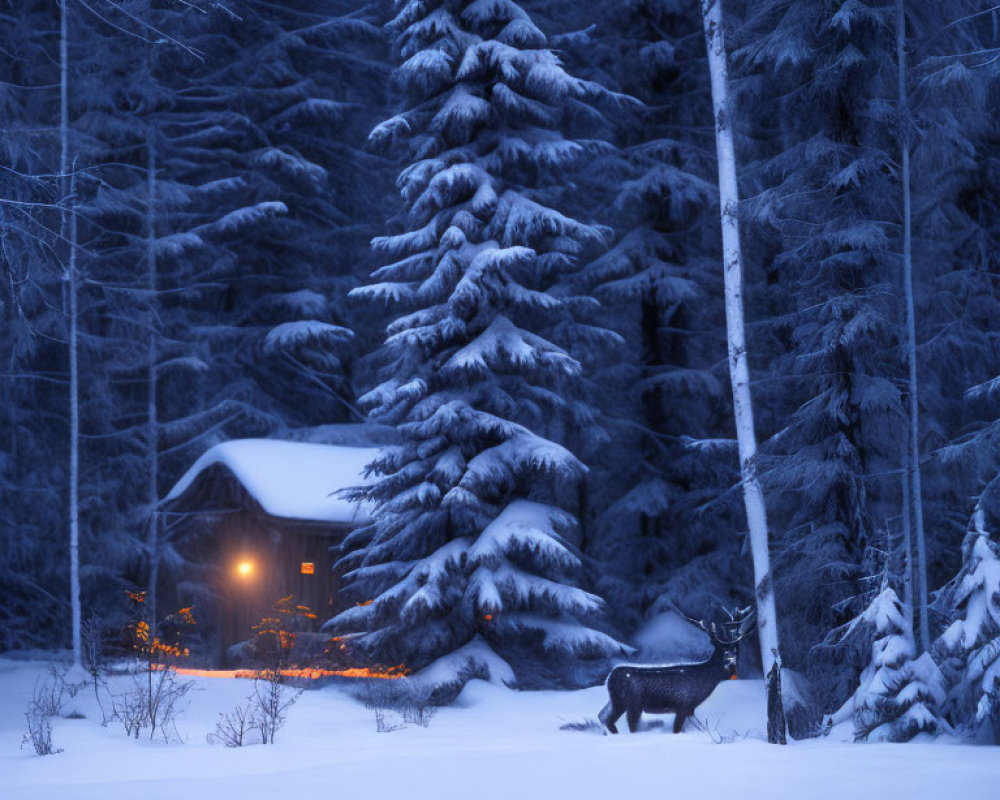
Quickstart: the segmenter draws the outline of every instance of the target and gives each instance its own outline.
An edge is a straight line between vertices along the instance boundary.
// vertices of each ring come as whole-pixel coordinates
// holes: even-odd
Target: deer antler
[[[677,612],[688,621],[699,628],[708,633],[710,637],[720,644],[725,644],[724,640],[720,638],[717,632],[717,628],[714,622],[708,623],[702,620],[692,618],[681,612]]]
[[[729,619],[729,623],[724,623],[724,627],[739,621],[739,628],[736,638],[729,640],[719,635],[719,629],[714,622],[708,623],[703,620],[692,618],[688,616],[675,607],[673,610],[689,622],[706,632],[715,641],[722,645],[733,644],[742,640],[751,632],[755,624],[756,614],[754,607],[750,605],[732,610],[720,604],[722,610]]]
[[[738,612],[741,619],[739,631],[739,635],[737,641],[741,640],[747,636],[754,628],[756,619],[756,612],[752,606],[748,606]]]

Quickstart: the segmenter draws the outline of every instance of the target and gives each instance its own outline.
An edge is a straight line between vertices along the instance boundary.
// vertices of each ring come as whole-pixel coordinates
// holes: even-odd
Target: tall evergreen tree
[[[582,367],[574,352],[607,345],[614,335],[581,320],[596,304],[566,290],[581,255],[604,241],[605,231],[562,214],[547,204],[564,166],[587,153],[585,145],[563,137],[559,126],[567,106],[592,94],[595,88],[567,74],[523,8],[513,1],[403,0],[389,26],[401,64],[396,76],[408,99],[405,110],[375,128],[371,139],[400,146],[407,163],[398,180],[406,209],[400,232],[378,239],[375,247],[391,259],[357,295],[384,300],[400,311],[381,350],[384,381],[363,398],[375,418],[396,423],[402,442],[383,451],[372,467],[378,479],[354,495],[372,504],[373,523],[348,540],[355,550],[343,559],[349,593],[363,603],[338,614],[331,627],[360,633],[353,639],[379,660],[419,669],[438,662],[437,676],[456,685],[473,670],[507,681],[516,678],[508,660],[515,660],[521,681],[531,681],[526,654],[605,656],[621,650],[615,641],[585,623],[602,610],[600,600],[575,585],[579,562],[567,510],[586,467],[562,444],[575,431],[597,436],[592,410],[575,395]]]
[[[938,585],[960,568],[958,543],[968,530],[969,498],[979,495],[983,482],[991,480],[997,469],[995,378],[1000,372],[1000,356],[995,321],[1000,313],[1000,226],[1000,196],[997,192],[999,126],[995,115],[985,111],[997,104],[999,66],[973,54],[1000,45],[1000,35],[993,24],[993,14],[976,13],[976,2],[907,4],[911,34],[913,137],[914,250],[920,368],[925,377],[920,393],[924,417],[922,446],[926,473],[924,506],[927,518],[927,569],[930,586]],[[982,504],[990,514],[990,493],[986,493]]]
[[[768,148],[753,173],[760,190],[747,201],[750,228],[767,241],[755,243],[762,253],[770,253],[762,298],[772,311],[771,391],[765,395],[768,467],[765,477],[780,548],[776,574],[780,597],[789,609],[789,664],[806,666],[838,703],[854,678],[845,669],[806,658],[807,651],[850,614],[844,602],[860,594],[860,567],[872,531],[899,508],[898,485],[887,477],[899,467],[898,436],[902,423],[895,298],[899,271],[894,243],[899,194],[895,180],[895,139],[886,119],[896,103],[897,81],[892,3],[837,3],[764,0],[749,3],[740,56],[748,72],[744,90],[758,92],[756,134]]]

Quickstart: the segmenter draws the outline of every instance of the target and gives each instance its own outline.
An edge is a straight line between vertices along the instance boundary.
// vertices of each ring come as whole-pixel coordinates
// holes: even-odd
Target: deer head
[[[744,608],[732,610],[722,607],[723,611],[727,618],[718,624],[714,621],[709,622],[687,618],[693,623],[710,635],[716,648],[722,651],[723,666],[732,676],[736,674],[738,647],[739,642],[747,636],[753,629],[755,620],[755,611],[751,605]]]

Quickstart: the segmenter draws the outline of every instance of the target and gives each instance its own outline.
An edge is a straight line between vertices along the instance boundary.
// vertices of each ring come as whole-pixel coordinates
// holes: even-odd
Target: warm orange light
[[[247,577],[253,572],[254,566],[252,562],[248,561],[242,561],[237,566],[237,571],[239,575],[243,577]]]
[[[365,668],[352,668],[340,670],[331,670],[319,668],[297,668],[281,669],[280,674],[284,677],[318,680],[327,677],[333,677],[394,680],[406,677],[411,673],[403,664],[391,667]],[[229,670],[211,670],[179,667],[173,665],[168,668],[178,674],[195,677],[257,679],[261,672],[247,669]],[[167,669],[164,665],[154,664],[152,668],[156,670]]]
[[[312,575],[315,571],[315,567],[314,562],[301,562],[301,573],[307,575]]]

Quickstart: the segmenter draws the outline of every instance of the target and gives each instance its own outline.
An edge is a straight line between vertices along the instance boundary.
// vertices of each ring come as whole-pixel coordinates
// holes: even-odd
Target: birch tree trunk
[[[773,668],[781,669],[779,641],[773,581],[769,564],[768,528],[763,494],[757,470],[757,451],[745,337],[742,280],[743,268],[737,214],[739,200],[723,21],[722,0],[702,0],[702,10],[710,73],[717,147],[729,364],[743,491],[755,577],[755,593],[762,663],[765,676],[772,674]],[[768,681],[768,709],[779,716],[769,727],[769,742],[784,743],[785,724],[779,681]]]
[[[68,71],[68,31],[67,0],[60,1],[60,190],[62,194],[61,235],[68,244],[68,258],[63,278],[68,313],[69,391],[70,430],[69,435],[69,489],[68,508],[70,564],[70,592],[73,662],[74,667],[81,667],[81,610],[79,566],[79,402],[77,260],[77,224],[75,208],[75,175],[70,176],[69,151]]]
[[[910,493],[917,560],[916,567],[916,602],[919,634],[918,641],[918,654],[930,650],[929,625],[927,615],[928,595],[926,571],[926,548],[922,506],[922,491],[919,458],[919,423],[917,366],[912,268],[912,235],[910,173],[910,153],[907,130],[908,104],[906,82],[906,40],[904,0],[896,0],[896,34],[899,106],[901,131],[902,250],[908,362],[909,426],[909,450],[908,486]]]

